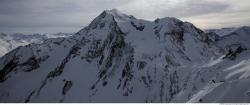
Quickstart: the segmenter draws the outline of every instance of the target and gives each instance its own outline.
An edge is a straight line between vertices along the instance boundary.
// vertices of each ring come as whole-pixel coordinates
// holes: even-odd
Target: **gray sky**
[[[198,27],[204,29],[212,28],[233,27],[241,26],[246,25],[250,25],[250,0],[0,0],[0,32],[5,32],[12,33],[16,32],[31,33],[40,33],[69,32],[76,32],[82,28],[87,25],[98,15],[104,10],[116,8],[122,12],[128,14],[130,14],[138,18],[149,20],[153,20],[157,18],[168,17],[176,17],[184,21],[188,21],[194,24]]]

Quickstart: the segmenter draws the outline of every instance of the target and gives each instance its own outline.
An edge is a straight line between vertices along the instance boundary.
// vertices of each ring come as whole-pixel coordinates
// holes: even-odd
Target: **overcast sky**
[[[4,32],[13,33],[17,32],[28,33],[44,33],[67,32],[75,32],[79,30],[83,27],[87,25],[98,15],[104,10],[107,10],[115,8],[126,14],[130,14],[138,18],[149,20],[153,20],[157,18],[168,17],[176,17],[184,21],[188,21],[194,24],[198,27],[204,29],[215,28],[230,27],[234,27],[246,25],[250,25],[250,0],[0,0],[0,32]]]

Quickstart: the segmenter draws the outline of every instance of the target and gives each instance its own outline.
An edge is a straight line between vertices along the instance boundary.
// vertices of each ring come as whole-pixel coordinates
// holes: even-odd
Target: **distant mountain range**
[[[218,102],[227,102],[231,103],[238,102],[250,102],[250,27],[241,27],[236,29],[224,30],[212,30],[205,32],[188,22],[184,22],[178,19],[168,17],[149,21],[136,18],[113,9],[104,11],[87,26],[72,36],[48,39],[38,44],[34,43],[19,47],[4,55],[0,60],[0,102],[139,102],[143,103],[154,102],[203,102],[207,103]]]
[[[11,34],[0,33],[0,56],[2,56],[8,52],[20,46],[29,45],[27,44],[34,43],[41,43],[45,40],[49,38],[66,37],[73,35],[73,33],[65,33],[49,34],[23,34],[19,33]]]

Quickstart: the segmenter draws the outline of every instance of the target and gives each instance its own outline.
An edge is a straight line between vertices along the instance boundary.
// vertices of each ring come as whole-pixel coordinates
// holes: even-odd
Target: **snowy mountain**
[[[29,35],[17,33],[13,34],[7,34],[1,33],[0,36],[0,57],[7,53],[8,52],[20,46],[24,46],[29,44],[32,43],[41,43],[45,40],[49,38],[65,37],[73,35],[69,33],[65,33],[49,34],[33,34]]]
[[[232,28],[225,28],[217,29],[213,29],[203,30],[208,33],[211,32],[213,32],[217,34],[217,35],[224,36],[225,36],[233,32],[239,28],[234,28],[230,27]]]
[[[250,87],[249,83],[250,69],[249,71],[250,57],[247,41],[239,41],[248,37],[248,34],[242,35],[243,31],[237,31],[236,34],[221,37],[215,33],[206,33],[196,27],[190,23],[179,20],[175,18],[163,18],[152,21],[137,19],[130,15],[126,15],[114,9],[104,11],[97,17],[86,27],[78,32],[74,35],[66,38],[59,38],[49,39],[39,44],[31,44],[19,47],[5,55],[0,60],[0,102],[250,102]],[[238,36],[237,41],[231,41]],[[226,48],[224,46],[231,46]],[[238,41],[243,43],[237,43]]]
[[[220,35],[219,33],[223,34],[222,37],[218,38],[217,36],[217,39],[219,39],[218,43],[220,43],[218,44],[222,46],[220,47],[229,47],[233,45],[242,45],[242,47],[249,49],[250,47],[250,41],[249,43],[250,35],[250,27],[248,26],[244,26],[242,27],[234,28],[230,28],[230,32],[228,28],[219,30],[220,29],[216,30],[210,30],[209,33],[211,34],[215,34]]]

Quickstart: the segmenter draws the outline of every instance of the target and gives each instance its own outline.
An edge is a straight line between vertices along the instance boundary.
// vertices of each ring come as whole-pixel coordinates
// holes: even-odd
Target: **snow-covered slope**
[[[226,34],[225,34],[221,37],[219,43],[218,41],[219,45],[221,45],[223,47],[228,47],[232,45],[242,45],[242,47],[247,48],[249,49],[250,47],[250,40],[249,42],[250,36],[250,27],[248,26],[244,26],[242,27],[230,29],[232,30]],[[224,30],[225,29],[220,30],[223,32]],[[226,33],[225,31],[224,33]]]
[[[249,93],[250,85],[247,84],[249,75],[249,50],[237,48],[230,51],[223,48],[219,41],[218,36],[210,33],[205,33],[190,23],[179,20],[175,18],[164,18],[153,21],[148,21],[129,16],[114,9],[103,12],[91,22],[88,26],[81,30],[71,37],[50,39],[40,44],[30,44],[26,46],[19,47],[4,56],[0,60],[0,102],[249,102]]]
[[[232,28],[227,28],[217,29],[213,29],[203,30],[208,33],[211,32],[213,32],[221,36],[224,36],[229,34],[235,31],[236,30],[238,29],[236,28],[230,27]]]
[[[49,34],[35,34],[27,35],[18,33],[12,34],[7,34],[1,33],[0,36],[0,57],[7,53],[8,52],[20,46],[29,45],[27,44],[34,43],[41,43],[45,40],[49,38],[65,37],[73,35],[69,33],[65,33]]]

